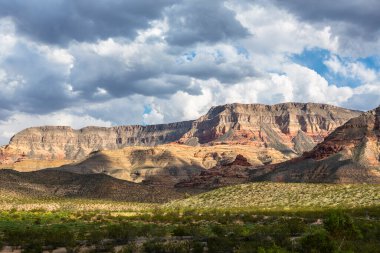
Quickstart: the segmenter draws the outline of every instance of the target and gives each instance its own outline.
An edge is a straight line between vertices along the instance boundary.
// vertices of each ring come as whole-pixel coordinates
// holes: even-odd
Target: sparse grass
[[[160,205],[151,203],[143,203],[127,202],[107,200],[97,199],[64,198],[33,198],[23,195],[0,190],[0,211],[10,211],[8,210],[27,211],[39,210],[46,211],[68,211],[72,212],[77,211],[101,211],[124,212],[138,212],[142,211],[147,212],[152,209],[160,207]]]
[[[164,207],[178,209],[178,208],[193,209],[224,209],[235,208],[261,210],[282,211],[335,209],[340,208],[355,208],[376,206],[380,205],[380,185],[368,184],[317,184],[295,183],[251,183],[245,184],[216,189],[216,190],[197,195],[184,199],[174,201],[165,205]]]

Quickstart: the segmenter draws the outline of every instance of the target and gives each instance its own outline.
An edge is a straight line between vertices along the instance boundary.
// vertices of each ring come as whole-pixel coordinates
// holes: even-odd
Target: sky
[[[155,124],[195,119],[208,111],[211,106],[229,103],[257,103],[272,104],[292,101],[327,103],[363,111],[378,107],[380,101],[380,0],[318,0],[233,0],[229,1],[199,0],[0,0],[0,144],[5,144],[13,134],[27,127],[43,125],[67,125],[78,128],[90,125],[103,126],[134,124]]]

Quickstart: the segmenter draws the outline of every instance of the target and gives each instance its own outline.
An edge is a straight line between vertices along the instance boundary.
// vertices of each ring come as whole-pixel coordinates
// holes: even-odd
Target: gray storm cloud
[[[17,26],[19,32],[31,37],[32,39],[51,44],[65,45],[73,40],[81,42],[95,41],[112,37],[123,37],[133,39],[136,35],[138,29],[144,29],[149,27],[149,21],[162,17],[163,8],[175,2],[174,0],[141,0],[137,1],[109,0],[30,0],[26,1],[22,0],[0,0],[0,15],[12,17]]]

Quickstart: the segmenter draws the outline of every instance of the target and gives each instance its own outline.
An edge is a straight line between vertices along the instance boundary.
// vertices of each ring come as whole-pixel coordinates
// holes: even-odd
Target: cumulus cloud
[[[8,23],[8,20],[0,20],[0,29],[0,33],[6,33],[7,39],[11,43],[5,44],[7,51],[1,54],[0,59],[0,87],[2,91],[0,94],[0,103],[1,107],[9,110],[17,110],[32,113],[46,113],[63,108],[68,105],[75,96],[71,93],[67,79],[70,66],[70,57],[66,55],[63,50],[42,46],[33,42],[16,37],[13,30],[4,29],[4,23]]]
[[[129,0],[124,1],[120,0],[99,0],[95,1],[89,0],[30,0],[26,1],[22,0],[2,0],[0,3],[0,16],[10,16],[16,24],[19,32],[28,36],[33,39],[51,44],[65,45],[74,40],[79,42],[100,40],[112,37],[123,37],[133,39],[137,34],[137,30],[148,28],[151,21],[161,17],[163,9],[174,2],[173,0],[141,0],[137,1]]]
[[[221,41],[233,41],[248,35],[248,30],[241,25],[239,21],[235,18],[236,14],[234,12],[227,8],[224,1],[211,1],[193,0],[191,1],[181,1],[167,9],[166,14],[169,25],[169,29],[166,36],[167,41],[172,45],[179,46],[187,46],[199,43],[213,43]]]
[[[328,59],[324,63],[334,74],[338,74],[348,78],[357,79],[361,81],[363,83],[367,83],[376,81],[378,78],[378,73],[373,69],[367,68],[364,64],[360,62],[346,61],[341,60],[339,57],[333,55],[333,56]]]
[[[271,0],[277,5],[286,8],[298,18],[304,21],[323,26],[327,25],[331,27],[334,34],[339,35],[340,51],[349,54],[355,54],[364,56],[378,51],[380,39],[380,28],[378,24],[380,23],[380,15],[377,14],[380,7],[380,2],[376,0],[366,0],[346,1],[342,0],[330,1],[326,0],[314,1],[295,0],[291,1]]]
[[[6,120],[0,122],[0,143],[7,143],[12,136],[17,132],[29,127],[44,125],[69,126],[73,127],[74,129],[78,129],[87,126],[111,126],[111,122],[98,119],[89,116],[77,115],[73,114],[68,111],[60,111],[49,114],[37,116],[23,113],[15,113],[10,117]]]

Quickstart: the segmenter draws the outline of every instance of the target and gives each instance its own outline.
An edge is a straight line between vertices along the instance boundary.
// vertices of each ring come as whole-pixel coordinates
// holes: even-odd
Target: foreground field
[[[44,199],[35,199],[2,191],[0,195],[0,244],[7,249],[21,249],[25,252],[40,252],[44,250],[48,252],[58,248],[71,252],[261,252],[379,252],[380,238],[380,204],[379,199],[380,185],[330,185],[253,183],[220,189],[164,204],[150,204],[132,203],[101,200],[56,198]]]

